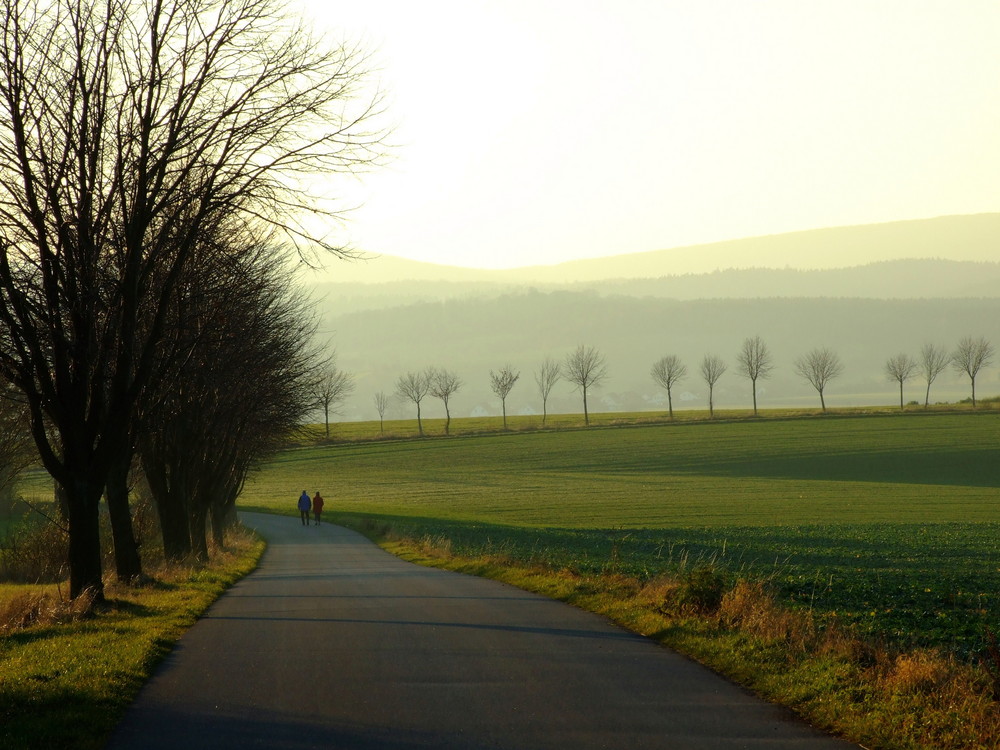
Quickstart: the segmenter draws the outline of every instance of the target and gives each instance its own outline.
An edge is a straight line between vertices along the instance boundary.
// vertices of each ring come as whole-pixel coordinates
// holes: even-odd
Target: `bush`
[[[681,579],[680,584],[673,593],[674,602],[681,608],[694,610],[701,613],[708,613],[716,611],[721,603],[725,587],[725,580],[722,574],[713,566],[703,566],[694,569],[684,574]]]
[[[53,583],[65,579],[67,555],[67,536],[64,530],[52,522],[31,522],[23,521],[12,526],[0,543],[0,580],[19,583]]]

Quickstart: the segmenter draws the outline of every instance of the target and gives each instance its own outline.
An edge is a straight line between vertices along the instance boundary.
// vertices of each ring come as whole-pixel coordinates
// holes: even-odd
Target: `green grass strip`
[[[53,749],[90,750],[102,747],[136,694],[176,641],[227,588],[254,569],[264,549],[263,540],[247,538],[232,546],[230,552],[217,555],[207,567],[199,570],[173,571],[152,585],[132,588],[109,585],[110,606],[77,622],[32,627],[0,638],[0,748],[7,750]],[[0,586],[0,602],[5,588]]]

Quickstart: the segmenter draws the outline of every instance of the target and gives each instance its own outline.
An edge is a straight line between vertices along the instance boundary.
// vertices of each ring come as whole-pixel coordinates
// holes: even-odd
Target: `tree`
[[[970,377],[972,406],[976,408],[976,400],[975,381],[980,370],[991,363],[994,353],[994,349],[991,343],[983,337],[976,339],[965,337],[959,343],[952,355],[952,364],[957,372],[966,374]]]
[[[168,4],[138,0],[0,0],[0,357],[0,374],[24,393],[41,461],[65,493],[68,510],[70,597],[93,591],[95,602],[103,598],[98,504],[112,470],[132,448],[140,400],[152,381],[171,296],[202,232],[223,216],[284,233],[295,244],[306,238],[336,250],[304,226],[302,216],[335,217],[335,209],[303,189],[307,175],[350,172],[377,161],[381,134],[366,129],[379,104],[358,96],[365,75],[363,55],[349,48],[326,49],[300,26],[282,23],[277,0],[176,0]]]
[[[655,382],[666,390],[668,397],[668,407],[670,419],[673,419],[672,398],[672,387],[687,375],[686,366],[682,363],[677,355],[667,355],[655,362],[651,369],[651,375]]]
[[[251,468],[276,449],[315,408],[315,376],[320,356],[313,346],[315,323],[307,301],[284,274],[285,257],[272,243],[228,234],[214,253],[203,252],[188,272],[200,278],[190,297],[178,298],[172,330],[187,353],[170,382],[156,396],[155,407],[141,433],[140,450],[143,468],[158,512],[166,556],[180,560],[192,553],[199,561],[207,558],[206,522],[210,518],[215,540],[220,546],[237,497]]]
[[[543,427],[547,419],[547,401],[550,393],[555,384],[561,379],[562,375],[560,364],[548,357],[546,357],[536,372],[534,376],[537,387],[542,400],[543,410]]]
[[[384,434],[384,419],[389,403],[389,397],[384,392],[378,391],[374,397],[374,402],[380,421],[380,434]]]
[[[890,357],[886,362],[885,371],[888,379],[898,382],[900,393],[900,410],[904,408],[904,382],[911,377],[917,368],[917,362],[904,352]]]
[[[411,401],[415,404],[417,412],[418,432],[423,437],[421,414],[421,403],[428,393],[430,388],[429,372],[417,372],[409,371],[397,379],[396,386],[396,393],[400,398]]]
[[[797,359],[795,363],[795,369],[797,373],[811,384],[818,392],[820,397],[822,410],[826,412],[824,393],[829,382],[843,373],[843,366],[838,355],[827,348],[815,349]]]
[[[950,361],[950,357],[944,347],[939,347],[932,343],[927,343],[922,347],[921,354],[921,361],[920,366],[926,382],[925,405],[926,409],[929,405],[929,393],[932,384],[940,373],[946,369]]]
[[[727,369],[727,366],[720,357],[713,355],[705,355],[701,364],[701,375],[709,387],[709,403],[710,417],[714,419],[714,387],[718,381]]]
[[[500,399],[502,404],[503,422],[504,430],[507,429],[506,407],[505,403],[507,397],[520,376],[519,371],[514,370],[509,364],[505,364],[498,372],[490,371],[490,385],[491,389]]]
[[[758,336],[745,339],[740,350],[737,355],[740,375],[751,380],[753,396],[753,406],[754,416],[758,416],[757,397],[757,380],[768,378],[773,369],[772,357],[764,341]]]
[[[461,387],[463,383],[456,374],[445,369],[432,369],[428,374],[430,394],[442,401],[446,411],[445,435],[450,434],[450,401],[452,397]]]
[[[588,390],[598,386],[607,378],[606,359],[593,347],[579,345],[574,351],[567,356],[561,371],[568,380],[577,386],[582,394],[585,419],[585,424],[589,425],[588,398]]]
[[[313,387],[314,397],[324,413],[325,437],[329,439],[330,429],[330,416],[331,410],[336,411],[337,405],[341,403],[354,391],[355,385],[352,375],[335,366],[335,355],[333,355],[328,362],[322,367],[320,375]]]

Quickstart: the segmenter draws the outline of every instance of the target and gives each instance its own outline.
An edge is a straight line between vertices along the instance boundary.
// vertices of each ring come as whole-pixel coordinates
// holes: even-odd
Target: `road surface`
[[[668,748],[672,750],[768,749],[843,750],[854,746],[816,732],[784,710],[761,701],[690,660],[583,611],[495,582],[412,565],[389,555],[353,531],[330,525],[304,527],[298,518],[245,514],[242,520],[268,538],[269,546],[258,569],[218,600],[158,668],[111,739],[108,750],[218,750],[327,748],[409,750],[418,748],[591,749]]]

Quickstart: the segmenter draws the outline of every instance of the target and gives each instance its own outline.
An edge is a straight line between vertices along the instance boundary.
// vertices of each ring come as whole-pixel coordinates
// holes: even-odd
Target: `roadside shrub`
[[[688,572],[683,575],[677,588],[673,593],[674,602],[678,607],[703,613],[709,613],[717,611],[721,603],[725,587],[725,579],[718,569],[712,566],[701,566]]]
[[[67,536],[64,530],[52,522],[40,523],[23,522],[12,526],[6,535],[0,542],[0,581],[20,583],[52,583],[62,580],[65,576]]]

